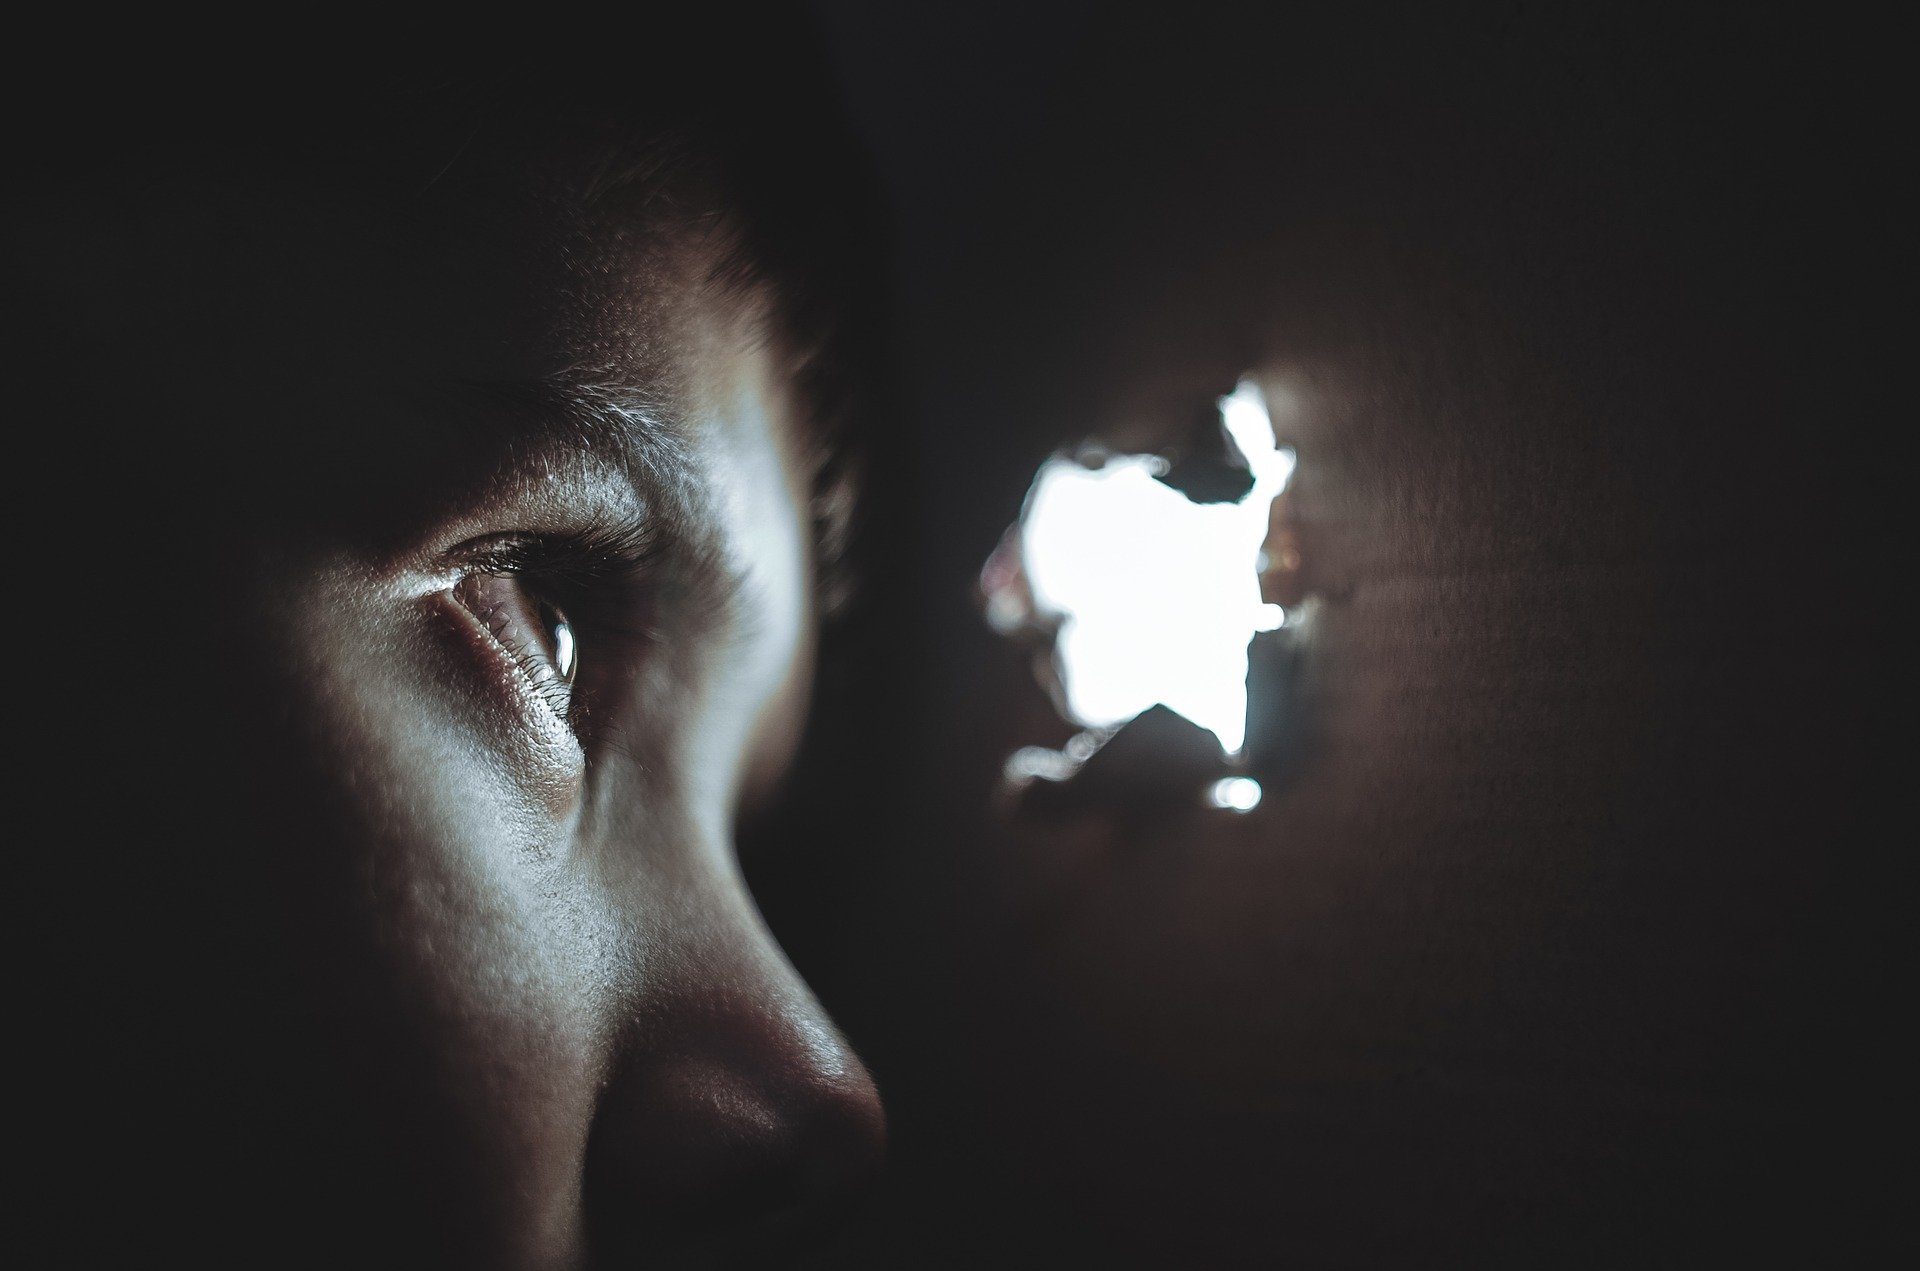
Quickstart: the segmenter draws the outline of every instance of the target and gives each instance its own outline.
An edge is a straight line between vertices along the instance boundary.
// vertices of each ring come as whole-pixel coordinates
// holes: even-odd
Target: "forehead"
[[[350,490],[379,486],[423,465],[462,465],[496,449],[561,436],[583,445],[615,442],[660,455],[694,442],[702,406],[745,349],[761,349],[778,384],[779,341],[770,338],[768,292],[740,262],[738,231],[727,209],[663,171],[608,173],[635,156],[550,145],[511,135],[470,139],[437,165],[373,175],[320,163],[264,175],[206,167],[177,169],[148,184],[135,233],[126,233],[124,210],[98,210],[69,227],[71,261],[90,262],[123,309],[152,319],[101,347],[107,355],[141,365],[146,426],[164,428],[186,448],[226,452],[228,470],[248,453],[281,459],[279,476],[302,473]]]
[[[468,139],[437,168],[415,167],[362,182],[325,165],[239,190],[237,219],[259,218],[258,230],[208,245],[247,277],[233,279],[235,292],[274,310],[302,306],[316,331],[355,347],[356,363],[395,374],[464,382],[497,378],[534,381],[570,373],[647,383],[656,394],[673,390],[676,369],[702,342],[743,334],[766,317],[766,289],[739,263],[741,234],[730,208],[665,165],[628,176],[641,157],[511,135]],[[218,189],[187,190],[186,199],[222,197]]]

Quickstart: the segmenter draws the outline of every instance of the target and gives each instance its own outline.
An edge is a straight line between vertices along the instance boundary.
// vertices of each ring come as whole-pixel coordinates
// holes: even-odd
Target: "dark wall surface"
[[[1837,926],[1847,860],[1870,850],[1864,644],[1878,600],[1847,582],[1867,510],[1834,498],[1846,419],[1869,407],[1858,367],[1873,356],[1854,292],[1886,214],[1856,38],[1842,22],[1484,11],[1464,18],[1181,7],[1135,18],[1095,6],[825,6],[848,108],[872,153],[889,211],[898,426],[878,442],[868,603],[820,700],[846,751],[808,845],[757,864],[770,916],[878,1072],[895,1130],[889,1188],[853,1235],[853,1264],[1191,1266],[1667,1263],[1772,1249],[1847,1250],[1870,1209],[1854,1139],[1850,1006],[1860,935]],[[977,617],[973,580],[1046,453],[1093,433],[1142,449],[1245,371],[1262,383],[1301,462],[1295,489],[1325,598],[1311,660],[1315,743],[1252,817],[1175,810],[1022,828],[992,814],[1001,759],[1039,737],[1025,660]]]

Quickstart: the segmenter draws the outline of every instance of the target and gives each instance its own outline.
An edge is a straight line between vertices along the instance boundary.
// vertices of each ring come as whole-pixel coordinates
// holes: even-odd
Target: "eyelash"
[[[514,576],[535,576],[564,587],[583,589],[644,572],[657,561],[665,544],[651,525],[593,527],[562,534],[503,534],[475,541],[455,550],[467,571]]]

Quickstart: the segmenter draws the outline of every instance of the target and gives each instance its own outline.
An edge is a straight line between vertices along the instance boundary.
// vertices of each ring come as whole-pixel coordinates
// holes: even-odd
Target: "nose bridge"
[[[854,1196],[879,1163],[885,1122],[871,1078],[766,929],[741,886],[732,882],[709,891],[709,903],[681,909],[681,923],[630,1013],[589,1137],[586,1197],[590,1238],[603,1254],[664,1243],[698,1250],[753,1248],[755,1242],[791,1238],[823,1225]]]

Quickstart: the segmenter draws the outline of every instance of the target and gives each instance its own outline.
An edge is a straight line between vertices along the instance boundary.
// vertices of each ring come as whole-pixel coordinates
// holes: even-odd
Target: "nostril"
[[[770,1154],[739,1157],[731,1173],[713,1177],[707,1196],[689,1202],[675,1221],[677,1238],[722,1265],[787,1265],[789,1260],[819,1249],[839,1233],[874,1179],[884,1156],[884,1119],[872,1086],[862,1075],[860,1082],[817,1087],[809,1107],[799,1109],[784,1129],[787,1137]]]
[[[885,1122],[877,1092],[865,1071],[826,1026],[795,1028],[790,1019],[777,1040],[764,1035],[752,1046],[736,1034],[720,1057],[695,1059],[683,1054],[666,1063],[641,1062],[617,1074],[603,1096],[588,1142],[585,1185],[586,1231],[597,1260],[620,1261],[668,1248],[703,1265],[728,1265],[803,1252],[832,1236],[876,1173],[884,1153]]]
[[[884,1109],[876,1089],[863,1067],[855,1063],[850,1074],[824,1088],[816,1106],[816,1122],[811,1131],[812,1148],[803,1171],[802,1192],[824,1204],[837,1204],[858,1199],[872,1181],[884,1160],[887,1136]]]

